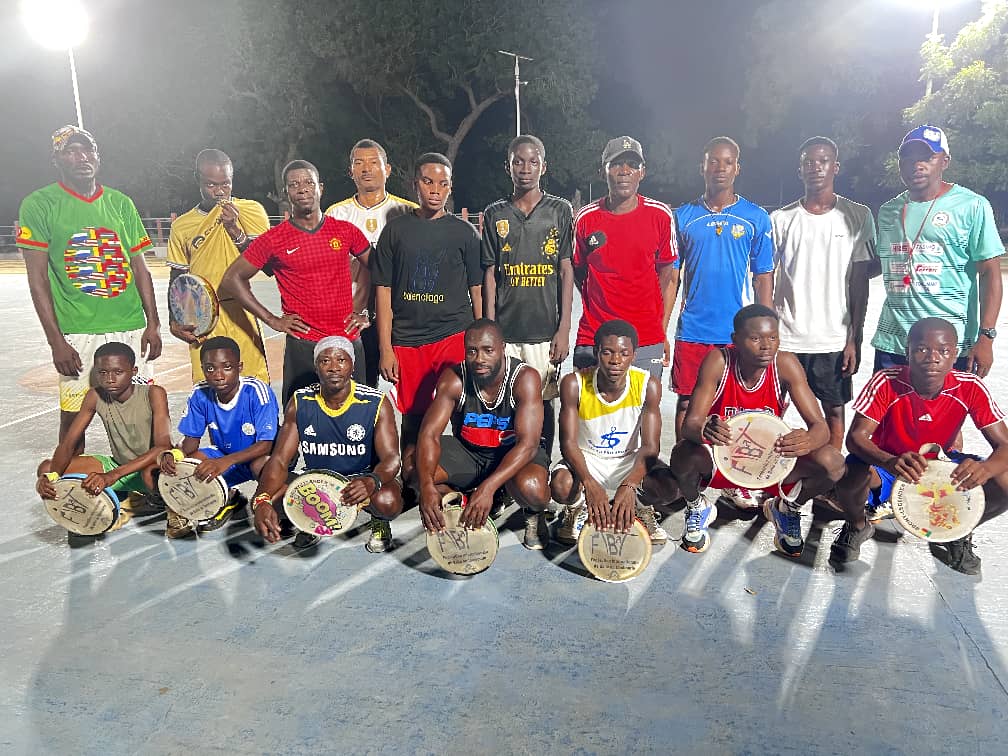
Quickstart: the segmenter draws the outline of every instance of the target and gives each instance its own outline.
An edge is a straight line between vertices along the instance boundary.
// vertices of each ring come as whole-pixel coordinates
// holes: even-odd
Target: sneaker
[[[166,507],[163,498],[158,494],[151,494],[144,492],[134,491],[129,493],[128,497],[121,505],[122,509],[128,510],[132,516],[139,517],[151,516],[164,512]]]
[[[181,539],[186,538],[195,534],[194,523],[193,523],[174,512],[171,508],[166,508],[167,522],[165,534],[170,539]]]
[[[394,547],[391,530],[390,523],[387,521],[372,517],[370,523],[371,535],[365,546],[366,550],[371,553],[383,553],[392,550]]]
[[[738,510],[751,510],[760,508],[760,503],[755,493],[749,489],[739,488],[728,488],[721,490],[718,499],[718,503],[724,503]]]
[[[247,498],[238,490],[234,488],[226,504],[212,517],[198,523],[198,532],[210,532],[218,529],[222,527],[234,516],[240,511],[243,511],[248,502]]]
[[[565,505],[561,517],[561,522],[557,530],[557,541],[569,545],[573,545],[577,543],[581,531],[588,518],[588,513],[586,504],[583,497],[573,505]]]
[[[979,575],[981,566],[981,558],[973,552],[972,533],[963,538],[952,541],[945,544],[948,554],[948,566],[954,570],[967,575]]]
[[[663,528],[658,521],[656,513],[653,506],[637,503],[635,510],[635,516],[646,528],[650,536],[652,544],[661,545],[667,542],[669,537],[667,532]]]
[[[492,520],[496,520],[503,512],[507,507],[514,503],[514,499],[507,493],[505,487],[500,487],[494,493],[491,508],[488,517]]]
[[[298,531],[292,543],[293,548],[297,550],[305,550],[318,545],[321,540],[321,536],[311,533],[307,533],[302,531]]]
[[[682,538],[682,547],[692,553],[702,553],[709,547],[708,527],[717,517],[717,506],[709,503],[702,493],[697,502],[691,506],[688,502],[685,512],[685,528]]]
[[[796,558],[801,555],[804,544],[801,532],[800,512],[792,509],[786,505],[781,510],[780,501],[777,497],[770,497],[763,503],[763,511],[767,520],[774,525],[775,529],[774,543],[776,548],[785,555]]]
[[[831,546],[830,555],[831,560],[842,563],[859,560],[861,546],[874,535],[875,529],[870,521],[863,529],[858,530],[849,522],[845,522]]]
[[[539,512],[531,513],[526,511],[526,520],[523,543],[526,548],[532,550],[543,550],[548,546],[550,539],[549,529],[546,520],[545,512]]]
[[[874,523],[889,519],[893,519],[894,515],[890,501],[887,501],[877,505],[866,504],[866,517],[869,522]]]

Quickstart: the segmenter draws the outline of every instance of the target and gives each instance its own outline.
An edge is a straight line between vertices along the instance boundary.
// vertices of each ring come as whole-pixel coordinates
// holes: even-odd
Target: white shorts
[[[147,383],[152,383],[153,370],[150,364],[141,355],[141,340],[144,328],[130,331],[95,334],[64,334],[65,339],[79,354],[82,364],[82,369],[77,377],[59,375],[59,406],[62,411],[79,412],[85,395],[91,386],[91,375],[94,362],[94,352],[102,345],[112,342],[120,342],[129,345],[136,355],[137,380]]]
[[[551,341],[535,343],[505,343],[505,355],[513,357],[521,360],[539,372],[543,389],[543,401],[549,401],[555,399],[559,396],[559,366],[552,363],[550,359]]]
[[[629,454],[621,457],[611,458],[603,458],[590,453],[582,452],[586,465],[590,474],[606,491],[611,496],[615,495],[616,490],[624,481],[636,462],[636,454]],[[554,465],[553,470],[563,467],[569,470],[571,474],[577,477],[565,460],[561,459]]]

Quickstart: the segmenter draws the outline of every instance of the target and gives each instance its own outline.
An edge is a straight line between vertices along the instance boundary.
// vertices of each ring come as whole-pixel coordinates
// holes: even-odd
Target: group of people
[[[894,478],[917,480],[928,464],[918,451],[925,442],[955,449],[967,413],[995,450],[986,460],[962,455],[952,481],[962,489],[985,486],[987,520],[1008,507],[1008,452],[1002,414],[981,380],[991,369],[1001,295],[999,258],[1004,252],[987,199],[942,178],[951,158],[943,130],[926,124],[910,131],[899,146],[899,168],[907,190],[882,206],[876,225],[869,208],[834,193],[840,153],[832,139],[814,136],[798,148],[803,197],[771,214],[736,193],[741,148],[729,137],[715,137],[703,149],[704,194],[676,209],[638,193],[646,172],[642,145],[627,135],[606,143],[600,164],[609,192],[575,212],[566,200],[543,192],[546,146],[532,134],[511,140],[505,165],[514,190],[484,210],[480,231],[447,211],[453,166],[441,153],[419,155],[414,176],[417,204],[386,192],[391,167],[382,145],[365,138],[350,149],[349,173],[357,193],[322,212],[323,183],[313,164],[295,159],[282,170],[290,217],[272,229],[260,204],[232,197],[233,164],[223,151],[206,149],[195,160],[201,202],[172,223],[168,257],[173,277],[186,271],[203,277],[219,292],[220,320],[207,337],[173,320],[170,333],[190,345],[194,387],[179,425],[181,453],[200,460],[197,476],[258,484],[250,506],[256,530],[271,543],[294,534],[279,505],[296,461],[348,476],[342,500],[371,514],[370,552],[392,548],[391,521],[414,502],[428,531],[444,529],[441,498],[450,489],[468,493],[461,525],[478,529],[511,497],[526,511],[525,546],[538,550],[548,545],[550,499],[562,506],[556,540],[574,544],[584,523],[625,532],[637,517],[657,544],[669,539],[656,508],[684,502],[683,549],[706,551],[718,504],[763,509],[781,553],[802,554],[801,511],[815,497],[841,510],[846,523],[830,549],[835,561],[853,561],[881,517]],[[86,472],[85,489],[118,488],[151,499],[155,475],[175,469],[165,392],[145,379],[161,350],[157,306],[143,254],[152,245],[129,198],[97,183],[99,152],[91,134],[70,125],[53,134],[53,160],[61,180],[26,197],[18,223],[31,294],[60,375],[60,446],[38,469],[39,495],[52,497],[54,475]],[[770,492],[740,490],[716,471],[711,448],[731,442],[730,417],[748,410],[782,416],[791,401],[806,425],[780,436],[775,451],[798,460],[788,477]],[[874,340],[876,373],[857,401],[844,459],[845,405],[853,399],[851,377],[859,368],[870,277],[883,274],[886,298]],[[281,405],[271,390],[260,321],[285,335]],[[235,491],[217,517],[195,524],[168,510],[170,538],[218,527],[245,505]],[[669,365],[677,443],[663,461],[660,450],[662,376]],[[108,432],[113,455],[83,455],[84,430],[97,411]],[[973,574],[981,564],[968,536],[948,545],[948,565]],[[275,314],[256,297],[249,281],[262,270],[276,279],[282,312]],[[574,373],[559,376],[571,347],[573,286],[584,304],[573,342]],[[298,532],[295,547],[313,546],[316,536]],[[379,376],[393,385],[387,396],[378,391]],[[559,461],[551,463],[559,425]],[[666,337],[675,314],[675,339]]]

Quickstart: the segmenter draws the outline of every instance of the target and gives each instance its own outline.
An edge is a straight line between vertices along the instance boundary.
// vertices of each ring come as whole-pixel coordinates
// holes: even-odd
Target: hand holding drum
[[[947,459],[937,445],[929,444],[921,447],[919,455],[937,451],[939,455],[938,459],[925,460],[925,469],[919,475],[915,469],[908,477],[916,477],[913,481],[900,477],[894,482],[890,497],[894,518],[907,531],[925,540],[941,543],[952,541],[967,536],[979,523],[985,510],[985,496],[983,488],[978,485],[967,490],[962,490],[953,475],[961,466]]]
[[[488,518],[482,528],[475,529],[465,528],[460,525],[460,519],[467,500],[462,493],[452,492],[442,498],[442,509],[445,526],[444,530],[427,531],[428,550],[435,562],[443,569],[453,574],[468,575],[476,574],[489,568],[495,559],[499,548],[499,540],[497,531],[493,521]]]

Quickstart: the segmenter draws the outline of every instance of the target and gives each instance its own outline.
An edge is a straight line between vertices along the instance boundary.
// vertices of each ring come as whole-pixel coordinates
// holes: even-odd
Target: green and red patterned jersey
[[[63,333],[111,333],[145,328],[146,321],[129,258],[153,246],[133,202],[121,192],[99,185],[93,197],[82,197],[61,183],[54,183],[32,193],[22,201],[16,245],[26,254],[48,253],[49,278],[57,321]]]

